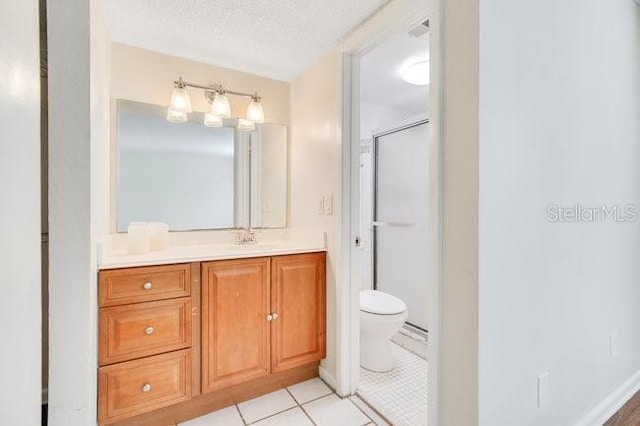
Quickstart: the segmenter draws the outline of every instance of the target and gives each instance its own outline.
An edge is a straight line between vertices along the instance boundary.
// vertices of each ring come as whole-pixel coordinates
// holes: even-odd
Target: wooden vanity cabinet
[[[269,340],[269,323],[266,319],[270,308],[268,283],[270,267],[270,258],[251,258],[238,260],[208,262],[202,264],[202,322],[201,326],[202,340],[202,393],[210,392],[242,382],[268,375],[270,371],[268,346]]]
[[[170,426],[317,376],[319,361],[325,357],[325,252],[313,253],[107,270],[99,271],[98,421],[100,425],[125,426]]]
[[[271,372],[279,372],[325,358],[326,354],[326,344],[325,261],[325,253],[314,253],[312,254],[294,255],[273,257],[271,263],[271,311],[278,316],[271,321]]]
[[[199,264],[176,264],[159,266],[128,268],[100,271],[98,278],[99,321],[98,372],[98,419],[101,426],[191,399],[192,393],[192,316],[198,312],[192,310],[191,279],[199,280]]]
[[[207,393],[229,386],[317,361],[325,357],[325,253],[305,254],[202,263],[202,392]]]

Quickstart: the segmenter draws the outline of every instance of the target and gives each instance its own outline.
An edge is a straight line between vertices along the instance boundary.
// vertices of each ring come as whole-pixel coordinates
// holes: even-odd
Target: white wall
[[[75,0],[49,2],[48,15],[49,40],[50,182],[50,344],[49,425],[83,425],[96,424],[97,317],[96,238],[108,230],[108,133],[109,43],[98,0],[87,2]]]
[[[380,105],[369,102],[360,102],[360,130],[361,138],[366,138],[371,136],[372,132],[384,126],[393,125],[401,121],[416,115],[414,112],[391,108],[384,105]],[[361,74],[367,71],[365,70],[361,70]]]
[[[17,2],[1,2],[0,7],[0,114],[2,137],[0,144],[0,197],[2,204],[0,211],[0,268],[2,275],[0,286],[4,294],[0,299],[0,320],[3,344],[0,349],[0,423],[10,425],[40,426],[41,380],[40,225],[40,99],[38,1],[30,0]]]
[[[552,223],[546,220],[547,204],[594,206],[631,203],[640,208],[640,8],[631,0],[544,0],[536,2],[505,0],[482,0],[480,14],[480,308],[480,424],[488,426],[527,425],[562,426],[574,424],[640,369],[640,222]],[[547,407],[537,408],[536,377],[549,372],[549,397]],[[616,334],[619,354],[614,360],[609,359],[609,334]]]
[[[291,169],[290,194],[290,215],[292,228],[317,229],[327,231],[327,357],[322,366],[335,378],[337,369],[336,349],[337,331],[337,290],[341,254],[340,249],[339,230],[341,210],[340,204],[341,184],[341,144],[338,137],[339,95],[339,54],[335,51],[325,56],[291,84],[291,128],[290,165]],[[333,216],[319,215],[317,211],[318,201],[324,195],[333,195]]]

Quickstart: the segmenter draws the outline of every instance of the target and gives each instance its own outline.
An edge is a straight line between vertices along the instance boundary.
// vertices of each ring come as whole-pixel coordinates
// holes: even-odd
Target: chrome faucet
[[[248,227],[250,228],[245,228],[242,232],[238,232],[236,237],[235,244],[241,245],[242,244],[255,244],[258,242],[257,240],[255,231],[252,228]]]

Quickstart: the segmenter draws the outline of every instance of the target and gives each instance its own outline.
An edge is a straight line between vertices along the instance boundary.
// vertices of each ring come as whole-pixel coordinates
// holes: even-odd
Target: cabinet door
[[[326,353],[325,340],[325,253],[313,253],[301,255],[281,256],[272,258],[271,287],[271,312],[278,315],[272,322],[272,372],[278,372],[324,358]]]
[[[270,267],[269,258],[249,259],[202,263],[202,393],[208,392],[267,375],[270,371],[269,358],[269,324],[267,317],[269,310],[269,289],[268,282]]]

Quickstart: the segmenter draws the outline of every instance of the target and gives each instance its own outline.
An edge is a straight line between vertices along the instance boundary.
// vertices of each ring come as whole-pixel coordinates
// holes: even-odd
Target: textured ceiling
[[[390,37],[365,55],[362,59],[360,64],[361,82],[361,97],[362,101],[385,106],[412,114],[417,114],[426,112],[428,108],[428,102],[429,86],[418,86],[407,83],[402,79],[401,72],[405,63],[422,58],[428,58],[429,52],[429,35],[426,34],[418,38],[404,34],[397,34]]]
[[[110,36],[113,41],[185,58],[290,82],[326,53],[342,38],[390,0],[102,0],[105,15]]]

